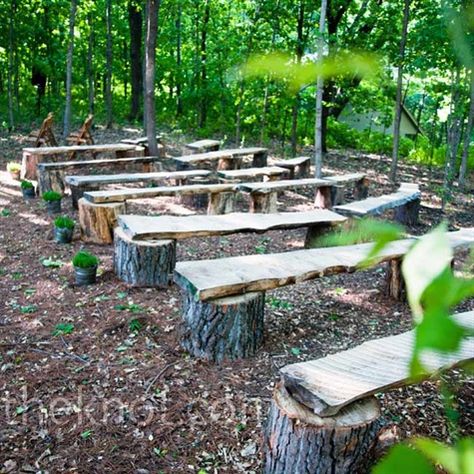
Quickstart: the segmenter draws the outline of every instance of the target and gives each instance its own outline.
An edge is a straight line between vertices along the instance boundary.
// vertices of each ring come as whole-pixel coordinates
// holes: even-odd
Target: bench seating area
[[[140,138],[135,138],[121,139],[120,143],[132,145],[139,146],[143,147],[145,156],[149,156],[148,137],[138,137]],[[166,148],[163,142],[163,138],[161,135],[157,135],[156,138],[157,142],[158,154],[161,158],[164,158],[166,154]]]
[[[413,330],[398,335],[372,340],[350,349],[315,360],[288,365],[280,369],[281,381],[275,388],[264,435],[265,467],[263,472],[302,472],[295,466],[305,466],[305,472],[349,472],[346,466],[351,465],[351,472],[359,472],[371,458],[371,451],[383,429],[383,423],[379,401],[372,395],[385,392],[393,388],[420,382],[438,372],[474,360],[474,337],[465,338],[457,352],[446,354],[431,352],[422,356],[423,362],[428,372],[422,377],[413,380],[410,376],[410,363],[415,335]],[[474,311],[451,315],[457,323],[470,331],[474,331]],[[344,452],[342,457],[334,453]],[[315,456],[315,446],[319,447]]]
[[[195,237],[221,236],[238,233],[260,233],[279,229],[308,228],[305,245],[310,245],[315,236],[328,231],[334,226],[343,223],[346,218],[327,210],[315,210],[317,211],[271,214],[258,214],[238,213],[210,216],[201,215],[187,216],[154,216],[122,215],[118,217],[118,225],[115,229],[114,242],[114,266],[117,276],[124,281],[135,286],[155,287],[168,285],[170,277],[175,265],[175,241]]]
[[[356,271],[372,247],[371,243],[355,245],[294,251],[285,253],[222,258],[217,260],[207,260],[180,262],[176,264],[174,279],[183,291],[183,323],[186,329],[183,333],[182,344],[189,352],[195,356],[217,361],[246,357],[255,353],[263,339],[263,320],[265,292],[281,287],[333,274]],[[396,262],[398,265],[388,265],[389,272],[399,271],[399,262],[414,243],[416,239],[407,239],[393,242],[384,249],[378,258],[378,262]],[[447,236],[453,249],[467,248],[474,244],[474,228],[467,228],[454,232],[448,232]],[[387,275],[387,282],[402,279]]]
[[[310,173],[311,162],[310,157],[303,156],[301,157],[296,157],[291,159],[281,160],[276,161],[272,164],[275,166],[284,168],[288,170],[289,174],[289,179],[302,178],[307,178]]]
[[[202,153],[219,150],[220,146],[220,141],[216,140],[208,139],[202,139],[185,145],[185,148],[189,150],[193,153]]]
[[[262,178],[271,181],[279,179],[283,176],[288,174],[288,170],[284,168],[275,166],[267,166],[263,167],[253,168],[248,168],[232,170],[221,170],[217,171],[217,175],[221,178],[227,180],[232,180],[237,181],[245,179],[245,180],[249,179]]]

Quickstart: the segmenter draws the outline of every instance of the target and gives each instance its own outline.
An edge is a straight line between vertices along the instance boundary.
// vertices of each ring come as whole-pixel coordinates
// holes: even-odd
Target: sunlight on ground
[[[19,216],[27,219],[31,222],[35,224],[46,226],[50,226],[50,222],[47,220],[30,213],[18,213]]]

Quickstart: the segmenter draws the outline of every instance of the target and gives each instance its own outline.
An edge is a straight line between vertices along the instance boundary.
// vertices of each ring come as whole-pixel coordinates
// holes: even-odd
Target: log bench
[[[154,183],[158,181],[164,181],[173,180],[181,184],[185,184],[188,179],[199,177],[208,177],[211,173],[209,170],[192,170],[183,171],[166,171],[139,173],[127,173],[100,175],[89,175],[79,176],[81,175],[67,176],[64,181],[69,185],[73,201],[73,205],[77,210],[77,203],[86,191],[97,190],[102,187],[113,184],[144,183]]]
[[[275,161],[272,165],[288,169],[289,173],[289,179],[302,178],[306,178],[310,175],[310,171],[311,163],[310,157],[303,156],[290,159]]]
[[[390,209],[395,209],[395,220],[403,224],[412,225],[417,224],[420,205],[421,195],[418,184],[402,183],[397,192],[377,197],[371,197],[363,200],[335,206],[334,210],[344,215],[352,217],[361,217],[379,215]]]
[[[252,255],[209,260],[177,262],[174,274],[174,281],[182,288],[183,302],[183,323],[182,346],[195,356],[220,362],[224,359],[234,359],[253,355],[261,344],[263,339],[263,324],[265,292],[277,288],[338,273],[353,272],[359,269],[359,265],[366,257],[373,246],[372,242],[364,244],[294,251],[276,254]],[[416,239],[405,239],[390,243],[377,258],[379,263],[383,262],[400,261],[414,243]],[[454,232],[448,232],[447,237],[453,249],[466,248],[474,244],[474,228],[467,228]]]
[[[214,163],[214,168],[217,170],[239,169],[242,159],[246,156],[253,156],[252,167],[260,167],[267,166],[267,161],[268,149],[266,148],[252,147],[250,148],[228,149],[195,154],[178,157],[173,157],[177,165],[177,169],[186,169],[191,166],[205,162]]]
[[[208,139],[202,139],[185,145],[185,148],[191,151],[192,154],[198,153],[202,153],[219,150],[220,146],[220,141],[216,140]]]
[[[414,380],[410,375],[410,364],[415,338],[415,330],[397,335],[372,340],[350,349],[315,360],[288,365],[280,369],[281,381],[275,388],[264,435],[265,474],[335,472],[339,473],[368,472],[373,452],[383,431],[384,422],[381,416],[380,403],[373,395],[398,387],[420,382],[444,370],[463,364],[474,359],[474,337],[465,337],[458,351],[449,354],[430,352],[421,356],[428,373]],[[452,315],[456,322],[470,331],[474,330],[474,311]]]
[[[326,232],[345,221],[344,217],[327,210],[315,210],[317,211],[264,214],[233,213],[224,215],[160,216],[120,215],[114,233],[114,265],[117,276],[122,280],[135,286],[153,287],[167,285],[175,264],[174,260],[176,241],[196,237],[220,236],[238,233],[262,233],[272,230],[308,227],[305,245],[311,245],[316,235]]]
[[[102,153],[114,153],[116,158],[125,157],[144,156],[144,148],[141,146],[131,145],[122,143],[120,144],[84,145],[32,148],[23,148],[21,177],[24,179],[37,179],[37,172],[36,167],[38,163],[45,161],[47,162],[56,161],[64,154],[77,153],[91,153],[94,155]]]
[[[65,171],[95,168],[111,168],[124,169],[130,165],[140,165],[143,172],[160,171],[161,167],[160,158],[152,156],[141,156],[137,157],[118,158],[108,159],[80,160],[48,163],[42,162],[37,164],[38,186],[39,193],[42,194],[46,191],[51,190],[62,193],[65,188],[64,175]]]
[[[283,176],[288,174],[288,170],[284,168],[275,166],[266,166],[264,167],[250,168],[231,170],[221,170],[217,171],[217,175],[221,178],[229,181],[238,182],[244,179],[246,180],[248,179],[263,178],[264,182],[265,180],[272,181],[280,179]]]

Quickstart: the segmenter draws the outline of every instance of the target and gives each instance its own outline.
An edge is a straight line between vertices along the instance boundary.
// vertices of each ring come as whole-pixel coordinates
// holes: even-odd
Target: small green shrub
[[[22,189],[32,189],[34,188],[33,183],[27,180],[22,180],[20,185]]]
[[[74,228],[75,222],[74,220],[67,216],[60,216],[55,219],[54,222],[55,227],[59,228],[63,228],[71,230]]]
[[[76,253],[72,260],[73,266],[79,268],[89,268],[93,267],[98,266],[100,260],[96,256],[84,250],[80,250],[80,251]]]
[[[42,196],[44,201],[48,202],[59,201],[62,199],[62,195],[59,193],[55,191],[46,191]]]
[[[21,166],[19,163],[11,161],[13,162],[7,162],[7,171],[10,172],[17,172],[21,171]]]

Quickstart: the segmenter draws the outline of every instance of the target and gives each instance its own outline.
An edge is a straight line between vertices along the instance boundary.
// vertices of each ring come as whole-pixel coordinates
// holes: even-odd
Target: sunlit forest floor
[[[332,276],[267,293],[265,343],[256,358],[216,365],[189,357],[179,346],[180,296],[175,285],[165,290],[130,288],[116,278],[112,270],[112,246],[84,245],[100,257],[102,266],[96,286],[75,287],[70,259],[83,245],[77,234],[72,245],[59,245],[52,240],[52,222],[40,199],[23,201],[19,186],[4,170],[7,161],[20,159],[23,135],[0,137],[0,406],[0,472],[167,473],[261,472],[261,433],[279,367],[289,363],[324,356],[373,338],[405,331],[412,326],[407,305],[387,299],[384,294],[384,273],[380,267],[364,272]],[[472,411],[473,379],[459,370],[452,370],[443,377],[452,384],[453,397],[440,395],[440,382],[428,382],[409,388],[395,390],[381,397],[384,414],[398,436],[425,435],[448,441],[458,434],[474,434],[474,419]],[[304,230],[294,230],[179,241],[178,260],[210,258],[264,252],[280,252],[303,247]],[[455,192],[444,216],[440,209],[441,172],[434,169],[431,178],[428,169],[402,164],[400,181],[421,183],[422,205],[419,225],[408,230],[419,235],[446,218],[451,229],[474,225],[474,195],[471,189],[464,194]],[[331,151],[324,166],[327,173],[366,171],[370,179],[370,195],[379,195],[394,190],[387,177],[389,158]],[[129,212],[186,214],[195,211],[170,198],[133,202]],[[311,209],[311,195],[288,193],[279,197],[279,210]],[[130,130],[100,131],[93,133],[98,143],[109,143],[138,134]],[[179,143],[165,139],[171,154],[180,155]],[[445,419],[443,406],[448,403],[452,420],[457,418],[457,428]],[[63,200],[64,211],[78,218],[68,198]],[[456,261],[456,270],[461,270],[468,257],[463,252]],[[474,299],[461,304],[459,310],[474,309]],[[245,210],[248,203],[239,201],[239,208]]]

